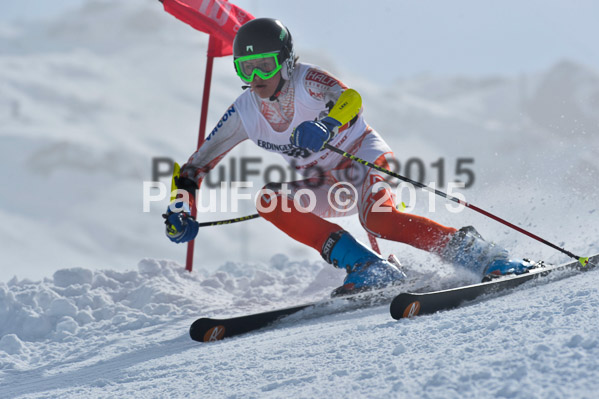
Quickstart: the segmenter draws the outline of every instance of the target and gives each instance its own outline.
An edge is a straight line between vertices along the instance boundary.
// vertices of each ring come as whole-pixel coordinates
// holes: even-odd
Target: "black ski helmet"
[[[240,27],[234,39],[233,46],[233,53],[234,59],[245,56],[266,53],[278,52],[278,61],[281,66],[282,79],[289,80],[294,69],[295,59],[292,37],[288,29],[278,20],[270,18],[258,18],[249,21]]]

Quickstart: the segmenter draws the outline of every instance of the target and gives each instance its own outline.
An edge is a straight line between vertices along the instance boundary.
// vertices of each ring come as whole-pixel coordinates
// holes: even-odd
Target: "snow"
[[[299,264],[275,258],[270,266],[228,264],[213,274],[190,274],[174,263],[147,259],[140,261],[137,271],[122,272],[69,269],[58,270],[53,278],[38,282],[15,280],[0,285],[2,309],[0,313],[0,387],[4,397],[42,398],[138,396],[141,391],[145,397],[437,397],[449,398],[478,397],[592,397],[598,387],[599,337],[597,330],[599,273],[594,271],[567,278],[533,282],[507,295],[481,301],[452,311],[398,321],[391,320],[387,306],[282,323],[277,327],[214,343],[191,342],[186,329],[199,314],[212,316],[268,309],[325,295],[340,277],[323,262]]]
[[[150,179],[152,157],[167,156],[183,162],[195,146],[207,39],[163,12],[159,4],[140,0],[122,2],[95,0],[46,20],[0,25],[0,154],[5,184],[0,185],[0,397],[5,398],[59,398],[150,397],[510,397],[594,397],[599,387],[599,338],[597,316],[599,271],[544,283],[535,281],[505,296],[477,302],[457,310],[397,322],[391,319],[386,306],[303,320],[291,319],[274,328],[211,344],[192,343],[187,334],[190,323],[200,316],[226,317],[323,299],[341,282],[344,273],[325,264],[315,251],[299,245],[261,219],[200,231],[193,274],[183,270],[184,248],[165,239],[160,216],[167,202],[153,203],[149,213],[142,212],[142,182]],[[598,177],[599,121],[599,71],[567,59],[534,74],[480,78],[419,76],[380,86],[361,76],[352,76],[319,49],[302,48],[296,37],[302,60],[323,65],[357,89],[365,99],[367,120],[390,142],[403,168],[411,157],[423,159],[429,181],[438,173],[430,164],[444,158],[446,182],[461,178],[455,168],[459,158],[474,158],[475,185],[463,192],[469,201],[584,256],[599,253]],[[452,226],[475,225],[484,236],[524,256],[561,263],[564,256],[471,211],[447,213],[442,199],[434,199],[435,213],[428,214],[429,194],[418,192],[415,211]],[[409,273],[436,289],[475,281],[473,277],[412,248],[380,241],[384,253],[395,252]],[[216,60],[208,125],[216,123],[240,90],[228,59]],[[281,161],[246,142],[228,156],[262,156],[261,167]],[[356,219],[338,221],[365,240]],[[231,213],[201,215],[202,220],[226,219]],[[237,215],[256,211],[248,202]]]

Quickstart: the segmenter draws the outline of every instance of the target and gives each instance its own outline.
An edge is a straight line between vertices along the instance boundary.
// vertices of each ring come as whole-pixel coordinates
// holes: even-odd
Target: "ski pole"
[[[241,222],[257,218],[261,217],[260,216],[259,214],[251,214],[253,215],[249,215],[237,218],[218,221],[206,222],[196,222],[198,223],[198,227],[205,227],[221,225],[225,225],[234,223]]]
[[[561,252],[574,259],[578,260],[584,268],[588,265],[589,257],[581,257],[542,238],[507,221],[476,206],[440,191],[386,169],[380,166],[355,156],[329,144],[327,142],[324,147],[345,157],[359,163],[411,184],[449,200],[462,205],[486,216],[515,230],[532,238]]]

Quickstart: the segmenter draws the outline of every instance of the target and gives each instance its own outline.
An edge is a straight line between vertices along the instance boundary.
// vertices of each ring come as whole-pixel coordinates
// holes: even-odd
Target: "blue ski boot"
[[[471,226],[466,226],[455,233],[447,245],[441,252],[441,257],[445,260],[473,271],[481,276],[484,281],[496,276],[511,274],[522,274],[527,272],[532,268],[536,267],[536,264],[527,260],[519,259],[515,258],[511,259],[507,250],[497,245],[485,241],[479,233]]]
[[[331,295],[334,296],[346,295],[385,287],[391,285],[397,284],[406,278],[405,274],[396,267],[362,244],[358,241],[349,233],[345,231],[340,231],[332,234],[325,243],[321,254],[326,261],[332,264],[336,267],[345,269],[348,273],[344,280],[344,284],[333,291]]]

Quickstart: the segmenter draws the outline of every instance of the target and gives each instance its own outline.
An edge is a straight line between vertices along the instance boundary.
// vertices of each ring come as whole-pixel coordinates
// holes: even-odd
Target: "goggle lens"
[[[258,75],[261,79],[266,80],[272,78],[282,68],[277,59],[278,53],[268,53],[266,54],[252,55],[238,58],[234,61],[237,73],[240,78],[246,82],[252,82],[255,76]]]

